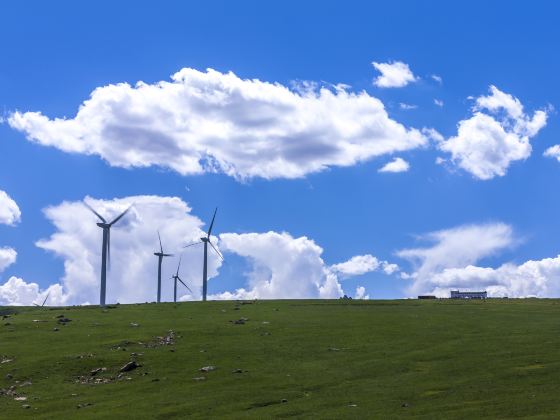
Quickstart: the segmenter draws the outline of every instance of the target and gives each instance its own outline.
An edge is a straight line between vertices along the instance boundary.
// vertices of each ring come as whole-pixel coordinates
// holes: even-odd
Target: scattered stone
[[[27,404],[25,404],[21,406],[23,407],[21,408],[27,409],[31,408],[31,406]]]
[[[210,366],[203,367],[199,370],[202,372],[208,372],[213,371],[217,368],[215,366],[209,365]]]
[[[175,349],[170,349],[170,352],[175,352]]]
[[[262,324],[266,324],[264,325],[269,324],[271,323],[268,321],[263,321]]]
[[[61,314],[57,316],[54,318],[62,319],[60,318],[65,318],[65,315],[63,314]]]
[[[53,331],[59,331],[59,328],[55,328],[57,327],[53,328]]]
[[[34,319],[34,320],[31,321],[35,323],[44,322],[49,322],[45,320]]]
[[[157,382],[161,380],[157,378],[156,378],[154,378],[150,381],[153,382]]]
[[[402,404],[401,407],[405,408],[409,407],[409,404],[405,402],[405,403]]]
[[[158,336],[154,338],[155,339],[150,342],[146,343],[138,343],[140,344],[147,348],[154,348],[162,346],[173,345],[175,344],[176,335],[174,331],[170,330],[167,335],[163,336]]]
[[[348,403],[348,407],[357,407],[357,404],[350,403],[349,405]]]
[[[283,399],[282,398],[281,403],[286,403],[289,401],[287,399]]]
[[[63,318],[56,317],[59,318],[57,322],[64,325],[69,322],[71,322],[71,319],[63,317]]]
[[[331,351],[340,351],[340,349],[338,348],[332,347],[327,350]]]
[[[131,361],[126,364],[120,369],[120,372],[128,372],[140,367],[135,361]]]
[[[232,372],[232,373],[237,374],[244,373],[245,371],[241,369],[234,369]]]
[[[96,368],[90,371],[90,376],[95,376],[99,373],[107,370],[105,369],[107,368],[102,367],[104,368],[98,367],[100,368]]]
[[[90,406],[93,404],[91,403],[84,403],[82,404],[78,404],[77,407],[78,409],[88,407],[86,406]]]
[[[132,322],[130,324],[131,327],[138,327],[139,325],[138,323]]]
[[[3,358],[0,363],[1,364],[9,363],[13,361],[13,359],[5,358]]]
[[[23,383],[19,385],[19,387],[23,387],[32,385],[32,382],[30,381],[27,381],[23,382]]]
[[[23,396],[19,397],[14,398],[15,401],[26,401],[27,399],[27,397]]]
[[[4,377],[8,380],[11,380],[13,377],[13,375],[9,374],[8,374]]]
[[[2,318],[2,320],[7,319],[11,317],[10,315],[3,315]]]
[[[198,381],[205,381],[206,379],[207,378],[203,376],[201,377],[193,377],[193,380]]]
[[[5,324],[4,322],[4,326],[9,326],[12,324],[10,322],[6,322]]]

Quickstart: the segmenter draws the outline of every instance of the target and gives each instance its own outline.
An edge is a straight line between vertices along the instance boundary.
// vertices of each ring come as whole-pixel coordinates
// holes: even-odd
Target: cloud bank
[[[15,112],[7,119],[11,127],[24,133],[28,139],[42,145],[55,147],[66,152],[100,156],[111,165],[125,168],[155,166],[165,167],[184,175],[218,172],[240,179],[259,177],[268,179],[279,178],[297,178],[335,166],[350,166],[378,156],[417,148],[426,145],[428,140],[420,130],[407,128],[389,117],[382,102],[363,91],[355,93],[342,86],[327,88],[308,83],[292,89],[280,84],[251,79],[242,79],[232,73],[223,73],[210,69],[205,72],[184,68],[172,76],[170,82],[162,81],[152,84],[138,82],[134,87],[126,83],[113,84],[97,88],[79,108],[74,118],[50,118],[39,112]],[[392,83],[403,76],[391,75]],[[394,63],[395,68],[400,68],[402,63]]]
[[[109,200],[100,200],[86,197],[86,201],[109,221],[134,202],[131,211],[112,228],[111,249],[111,269],[108,273],[107,286],[107,301],[126,303],[155,301],[157,288],[157,258],[152,254],[159,249],[157,233],[159,229],[165,252],[174,253],[175,257],[164,260],[162,275],[162,301],[172,301],[172,276],[177,267],[179,255],[183,255],[180,274],[192,290],[192,294],[185,289],[179,292],[180,300],[200,299],[202,283],[202,246],[194,246],[183,249],[183,245],[195,242],[203,235],[203,222],[195,215],[187,204],[177,197],[135,196]],[[263,233],[223,233],[212,241],[223,252],[237,255],[247,259],[253,268],[246,278],[246,287],[210,296],[211,299],[336,298],[344,293],[337,277],[355,276],[378,269],[390,274],[399,268],[369,255],[354,257],[345,263],[331,266],[325,263],[321,257],[323,249],[312,240],[305,237],[294,238],[288,233],[267,232]],[[99,303],[99,286],[102,230],[96,225],[98,219],[80,202],[65,202],[45,209],[46,218],[55,226],[55,232],[49,237],[38,241],[36,245],[64,260],[64,276],[57,282],[42,291],[36,283],[30,283],[14,276],[0,287],[0,304],[25,304],[40,303],[50,293],[47,305],[94,304]],[[215,253],[209,252],[209,281],[217,276],[222,263]],[[6,265],[15,259],[15,252],[0,250],[0,264],[5,253]],[[214,227],[219,228],[219,213]]]
[[[411,284],[407,291],[411,297],[420,294],[434,294],[440,297],[448,297],[451,289],[474,290],[487,290],[490,297],[498,297],[506,296],[513,297],[558,297],[560,293],[560,256],[538,260],[530,260],[520,264],[507,263],[496,268],[476,266],[476,263],[487,257],[493,256],[503,250],[513,246],[519,241],[515,238],[511,226],[501,223],[467,225],[431,233],[420,238],[432,243],[426,247],[401,250],[398,255],[412,262],[415,268],[413,273],[403,277],[410,280]]]

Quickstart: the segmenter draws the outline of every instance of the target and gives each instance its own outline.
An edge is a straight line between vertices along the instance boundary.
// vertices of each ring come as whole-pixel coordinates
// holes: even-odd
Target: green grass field
[[[97,307],[47,308],[0,308],[0,315],[9,315],[0,326],[0,418],[161,418],[184,417],[270,418],[274,417],[335,418],[514,418],[519,417],[560,418],[560,300],[526,300],[444,301],[261,301],[250,303],[222,302],[167,304],[120,305],[103,310]],[[142,366],[119,376],[119,368],[134,359]],[[72,321],[59,326],[59,314]],[[200,372],[204,366],[215,366],[215,370]],[[92,376],[92,369],[107,368]],[[246,318],[245,324],[230,322]]]

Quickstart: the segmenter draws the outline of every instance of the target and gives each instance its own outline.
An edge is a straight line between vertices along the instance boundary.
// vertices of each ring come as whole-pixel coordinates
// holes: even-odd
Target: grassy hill
[[[120,305],[103,310],[97,307],[45,308],[0,308],[0,314],[5,316],[0,325],[0,418],[120,418],[223,417],[238,418],[303,417],[326,418],[389,418],[406,417],[443,418],[510,418],[515,417],[560,418],[560,300],[521,300],[455,301],[277,301]],[[132,360],[142,366],[120,374],[119,369]],[[204,367],[215,367],[207,372],[199,371]]]

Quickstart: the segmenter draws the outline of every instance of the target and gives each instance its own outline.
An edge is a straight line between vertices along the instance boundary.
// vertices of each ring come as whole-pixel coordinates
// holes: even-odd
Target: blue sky
[[[321,247],[325,270],[356,256],[373,255],[381,265],[371,263],[364,273],[337,272],[343,292],[353,296],[360,285],[371,298],[399,298],[421,293],[447,293],[448,288],[493,288],[495,294],[553,296],[560,290],[560,261],[556,261],[560,201],[553,187],[560,173],[558,160],[543,153],[560,142],[558,117],[560,60],[555,52],[560,36],[555,20],[559,10],[555,3],[465,2],[461,5],[440,1],[346,2],[158,2],[63,2],[52,3],[20,1],[0,5],[0,37],[4,41],[0,61],[0,103],[4,117],[0,129],[0,186],[21,210],[20,222],[0,224],[0,246],[17,251],[17,261],[4,264],[0,284],[18,278],[0,293],[6,303],[27,303],[56,283],[62,284],[61,297],[72,282],[88,282],[65,272],[65,265],[75,257],[35,245],[61,230],[52,223],[67,216],[48,217],[42,209],[90,197],[101,202],[135,196],[179,197],[193,209],[187,213],[205,222],[218,205],[217,234],[288,233],[293,240],[305,236]],[[126,155],[128,139],[136,120],[122,121],[119,145],[113,147],[110,138],[103,153],[66,152],[58,139],[65,137],[51,123],[54,118],[75,119],[78,109],[96,88],[141,81],[149,85],[166,80],[182,69],[192,69],[210,91],[214,86],[205,77],[207,68],[215,70],[220,81],[231,71],[247,91],[263,87],[250,81],[277,83],[300,99],[305,81],[339,94],[334,86],[344,84],[350,95],[364,94],[382,103],[390,121],[423,134],[423,145],[403,146],[408,135],[396,136],[391,151],[370,153],[361,152],[344,164],[333,163],[327,152],[321,171],[305,169],[316,158],[315,147],[330,147],[352,123],[366,120],[368,113],[349,107],[346,125],[334,133],[324,121],[340,115],[311,101],[291,113],[287,120],[262,132],[243,146],[260,150],[254,160],[234,161],[235,149],[223,152],[238,175],[231,176],[223,169],[190,173],[160,163],[124,168],[115,163]],[[215,296],[242,288],[246,291],[280,269],[258,252],[271,244],[265,241],[260,249],[249,251],[230,237],[222,239],[226,261],[208,287]],[[471,144],[472,130],[459,137],[457,125],[474,117],[477,112],[487,115],[523,144],[513,151],[496,139],[492,148],[492,129],[483,126],[478,144]],[[295,177],[282,175],[283,167],[267,178],[268,149],[293,141],[299,145],[293,163],[301,172]],[[381,87],[374,82],[382,75],[371,63],[406,64],[414,79],[403,86]],[[491,85],[523,104],[523,116],[505,117],[506,107],[477,106],[477,98],[492,98]],[[317,113],[305,117],[312,128],[303,134],[295,130],[260,149],[256,142],[276,129],[283,129],[316,105]],[[130,145],[130,150],[166,148],[167,126],[152,126],[148,140]],[[211,123],[240,124],[246,113],[270,112],[255,102],[242,103],[240,114],[219,115]],[[49,118],[39,127],[13,123],[15,113],[38,112]],[[378,171],[397,156],[410,164],[410,170],[396,173]],[[484,179],[475,171],[485,160],[507,162]],[[92,120],[83,119],[80,132],[95,145]],[[530,133],[529,123],[538,111],[546,113],[546,122]],[[383,271],[381,261],[399,265],[399,270],[389,274]],[[224,150],[212,137],[200,149]],[[192,255],[192,281],[197,282],[198,256]],[[87,294],[77,294],[64,302],[92,301]],[[178,114],[188,124],[196,125],[192,111]],[[344,148],[365,140],[348,136]],[[321,131],[322,144],[314,144],[313,130]],[[119,113],[113,110],[111,127],[119,123]],[[259,175],[244,177],[242,172],[255,169]],[[276,96],[261,101],[273,108]],[[422,128],[435,129],[440,136],[428,135]],[[455,241],[464,244],[464,251],[448,244]],[[470,171],[460,156],[470,156]],[[208,109],[196,117],[204,118],[214,110]],[[274,118],[285,118],[280,107]],[[527,268],[528,260],[536,263],[534,270]],[[52,128],[54,141],[44,133]],[[123,101],[121,110],[134,108]],[[92,247],[89,261],[97,261]],[[291,287],[291,279],[277,286]],[[137,281],[151,282],[150,275]],[[83,223],[95,223],[85,215]]]

